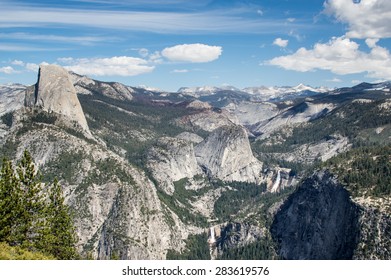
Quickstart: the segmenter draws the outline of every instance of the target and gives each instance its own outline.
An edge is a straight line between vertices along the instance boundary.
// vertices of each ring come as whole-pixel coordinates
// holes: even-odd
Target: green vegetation
[[[339,176],[340,180],[344,183],[354,196],[365,195],[369,195],[378,197],[391,195],[391,146],[374,146],[372,147],[364,147],[356,148],[332,158],[321,166],[325,168],[328,168]]]
[[[266,192],[261,196],[254,202],[254,209],[256,209],[246,220],[251,223],[260,225],[269,228],[272,222],[273,216],[269,211],[272,206],[277,203],[281,203],[283,201],[293,193],[297,189],[294,187],[290,187],[279,191],[275,193]]]
[[[211,189],[211,188],[207,186],[201,189],[197,190],[189,190],[185,188],[188,183],[188,178],[184,178],[175,182],[174,181],[175,192],[171,195],[169,195],[159,188],[157,189],[157,193],[160,200],[171,210],[176,213],[183,223],[188,224],[194,224],[201,227],[208,227],[207,218],[198,213],[192,212],[188,210],[193,208],[190,202],[195,201],[197,197],[201,196]],[[203,178],[194,177],[195,180],[203,180]],[[156,181],[155,184],[159,184]]]
[[[52,260],[56,259],[53,256],[45,254],[38,252],[31,252],[27,250],[23,249],[19,246],[11,246],[4,242],[0,242],[0,260]]]
[[[129,101],[125,102],[121,100],[113,99],[96,92],[93,96],[84,95],[80,95],[79,99],[86,115],[89,127],[93,130],[105,141],[109,148],[115,151],[119,148],[123,149],[126,153],[126,158],[133,164],[145,170],[146,162],[147,152],[151,146],[156,145],[156,139],[163,136],[168,136],[173,137],[186,130],[175,124],[174,120],[187,114],[191,113],[191,110],[183,106],[172,105],[159,105],[137,101]]]
[[[178,252],[174,250],[168,250],[166,257],[167,260],[210,260],[210,252],[209,247],[207,241],[208,237],[207,233],[196,235],[190,235],[186,241],[186,246],[183,252]]]
[[[71,152],[64,150],[57,158],[50,161],[45,165],[44,170],[44,178],[43,178],[45,182],[52,182],[57,177],[60,181],[64,180],[70,184],[75,184],[77,179],[76,176],[80,167],[80,164],[86,155],[81,151],[75,152]]]
[[[57,117],[52,113],[51,113],[44,111],[34,111],[36,112],[32,115],[31,120],[33,122],[39,123],[54,124],[57,119]]]
[[[7,158],[14,158],[19,142],[18,140],[14,141],[11,139],[7,139],[5,143],[0,147],[0,155]]]
[[[9,127],[11,127],[13,123],[13,112],[10,112],[5,114],[0,117],[2,122]]]
[[[296,126],[293,130],[291,134],[287,136],[283,131],[275,131],[269,139],[254,141],[251,145],[255,154],[260,160],[275,164],[277,163],[284,167],[290,168],[291,163],[277,159],[278,155],[273,155],[276,153],[284,153],[291,152],[303,144],[312,144],[332,139],[337,134],[348,138],[354,147],[367,146],[372,144],[381,145],[386,145],[391,143],[391,139],[381,134],[376,134],[374,129],[385,126],[387,132],[391,123],[391,113],[385,109],[381,109],[381,105],[385,100],[379,100],[368,103],[350,102],[336,109],[324,117],[313,120],[308,123]],[[300,171],[308,167],[299,165],[294,169]],[[266,143],[273,142],[273,139],[280,139],[272,145]]]
[[[258,185],[254,183],[240,182],[235,182],[225,183],[221,181],[213,181],[214,187],[218,187],[226,185],[230,185],[231,189],[224,192],[222,194],[216,201],[214,205],[214,213],[217,218],[222,221],[226,221],[231,219],[234,216],[241,210],[256,200],[260,195],[266,191],[266,184],[264,183]]]
[[[58,259],[71,259],[78,258],[75,245],[77,240],[69,209],[64,203],[61,189],[56,180],[52,185],[44,186],[41,182],[42,175],[36,170],[29,152],[25,151],[22,158],[15,169],[10,161],[4,159],[0,174],[0,242],[5,242],[11,246],[17,246],[22,249],[32,252],[40,252],[44,254],[51,255]]]
[[[286,140],[292,144],[298,144],[311,143],[323,140],[328,140],[331,135],[338,133],[343,136],[348,138],[354,140],[363,129],[374,128],[391,123],[391,114],[381,112],[379,105],[383,104],[383,99],[379,101],[374,101],[371,103],[349,103],[333,111],[329,116],[314,120],[309,126],[299,127],[293,130],[293,135]]]
[[[228,250],[224,250],[222,254],[219,258],[221,260],[272,260],[278,258],[277,254],[275,250],[275,245],[273,240],[269,237],[265,237],[252,243],[236,248],[232,248]]]

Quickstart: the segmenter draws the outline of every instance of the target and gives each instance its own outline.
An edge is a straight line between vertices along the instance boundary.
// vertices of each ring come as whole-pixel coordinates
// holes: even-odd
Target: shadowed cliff
[[[290,196],[276,215],[271,228],[273,239],[277,242],[279,254],[283,259],[352,259],[353,255],[358,243],[359,237],[359,220],[360,208],[351,201],[349,193],[326,171],[317,173],[303,181],[295,193]]]

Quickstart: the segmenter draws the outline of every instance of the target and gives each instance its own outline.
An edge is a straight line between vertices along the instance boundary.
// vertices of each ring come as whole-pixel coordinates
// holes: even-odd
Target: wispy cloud
[[[123,6],[130,6],[149,5],[168,5],[189,4],[187,0],[134,0],[130,1],[116,0],[71,0],[71,2],[77,2],[99,4],[108,4],[112,5],[115,4]],[[204,2],[206,1],[202,1],[198,0],[193,2]]]
[[[283,18],[279,19],[248,18],[242,16],[236,11],[216,10],[197,12],[157,12],[135,11],[97,10],[89,9],[88,12],[86,10],[74,8],[50,8],[21,5],[9,5],[5,4],[0,11],[0,27],[54,27],[81,26],[94,28],[111,29],[117,29],[141,31],[146,31],[158,33],[186,33],[190,32],[197,33],[214,33],[222,32],[231,33],[237,32],[254,33],[269,33],[282,32],[287,29],[287,22]],[[295,22],[291,25],[297,25]]]
[[[69,49],[63,48],[52,48],[42,47],[32,46],[24,44],[0,44],[0,51],[7,52],[17,52],[36,51],[41,51],[39,52],[46,51],[54,51],[67,50]]]
[[[118,41],[120,38],[109,37],[87,36],[65,36],[45,34],[46,35],[40,34],[35,34],[18,32],[16,33],[0,33],[0,38],[18,40],[41,41],[55,42],[68,43],[84,45],[90,45],[101,42],[114,41]]]
[[[172,71],[170,72],[172,73],[187,73],[190,71],[187,69],[176,69]]]
[[[72,57],[58,59],[59,62],[63,63],[65,68],[67,69],[83,75],[104,76],[134,76],[142,74],[151,72],[154,70],[155,66],[148,65],[148,61],[140,58],[122,56],[120,57],[98,58],[70,58]]]

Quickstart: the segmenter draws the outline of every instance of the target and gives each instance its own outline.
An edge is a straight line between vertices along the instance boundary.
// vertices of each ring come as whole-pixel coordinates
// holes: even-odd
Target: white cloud
[[[26,70],[33,72],[38,72],[39,66],[38,64],[32,63],[26,63],[26,67],[25,65]]]
[[[190,71],[186,69],[176,69],[170,72],[173,73],[187,73]]]
[[[26,64],[22,61],[18,60],[14,60],[10,63],[13,65],[19,66],[23,66]]]
[[[118,40],[118,39],[110,37],[85,36],[64,36],[45,34],[34,34],[19,32],[14,33],[0,33],[0,38],[19,40],[43,41],[49,41],[66,43],[70,43],[84,45],[92,45],[99,42],[104,42]]]
[[[303,72],[312,71],[317,69],[328,70],[336,74],[341,74],[368,73],[368,77],[383,79],[391,79],[391,54],[387,49],[377,45],[375,40],[367,41],[367,45],[371,48],[369,53],[359,50],[359,44],[346,37],[335,37],[325,44],[319,43],[315,44],[314,49],[301,48],[291,55],[277,57],[267,62],[267,64],[281,67],[285,69]]]
[[[391,25],[389,24],[391,16],[391,0],[367,0],[363,1],[343,0],[328,0],[324,3],[325,13],[335,17],[339,21],[348,24],[348,31],[346,36],[350,38],[387,38],[391,37]]]
[[[148,60],[150,60],[148,61],[155,64],[159,64],[163,63],[163,60],[160,52],[159,51],[155,51],[154,53],[149,54]]]
[[[0,69],[0,73],[9,74],[19,73],[17,72],[19,71],[16,71],[13,67],[9,66],[4,66],[6,67],[1,67]]]
[[[365,41],[368,47],[370,48],[374,48],[379,40],[380,39],[366,39]]]
[[[260,16],[264,15],[264,12],[260,9],[258,9],[257,12],[257,14],[262,15]]]
[[[329,82],[338,83],[342,82],[342,80],[338,78],[334,77],[333,79],[327,80],[325,81]]]
[[[184,44],[182,45],[178,45],[164,49],[161,54],[168,59],[172,61],[176,61],[197,63],[208,62],[216,60],[222,53],[222,47],[218,46],[212,46],[201,44]]]
[[[119,76],[134,76],[146,73],[152,72],[155,67],[148,65],[148,61],[140,58],[121,56],[122,57],[100,58],[61,58],[57,61],[67,64],[64,67],[67,69],[83,75],[106,76],[118,75]]]
[[[287,46],[289,42],[288,40],[284,40],[280,38],[276,38],[273,43],[273,45],[276,45],[283,48],[287,47]]]

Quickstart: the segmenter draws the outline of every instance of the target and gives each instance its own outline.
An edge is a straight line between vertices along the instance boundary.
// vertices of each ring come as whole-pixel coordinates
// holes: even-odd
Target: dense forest
[[[332,158],[322,165],[324,168],[328,168],[338,175],[341,182],[344,183],[354,196],[369,195],[376,197],[389,196],[391,193],[391,146],[369,146],[356,148]]]
[[[186,241],[186,245],[184,250],[182,252],[178,252],[173,250],[168,250],[166,257],[167,260],[210,260],[210,250],[207,241],[208,237],[207,233],[204,233],[196,235],[190,235]]]
[[[277,259],[277,254],[275,250],[275,245],[273,241],[270,237],[266,237],[259,240],[240,247],[232,248],[228,250],[224,250],[220,257],[217,259],[224,260],[270,260]]]
[[[254,183],[242,182],[235,182],[225,183],[221,181],[217,180],[213,182],[214,187],[229,185],[230,189],[223,192],[214,204],[214,213],[217,219],[224,221],[230,220],[233,217],[238,214],[239,211],[249,205],[257,199],[255,198],[259,198],[262,193],[266,192],[266,183],[262,183],[260,186]]]

